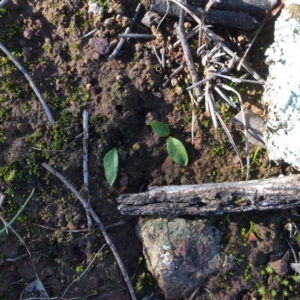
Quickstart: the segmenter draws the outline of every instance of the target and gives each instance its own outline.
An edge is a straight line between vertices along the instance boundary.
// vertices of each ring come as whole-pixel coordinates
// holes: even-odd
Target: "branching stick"
[[[87,211],[88,211],[99,227],[106,241],[114,255],[116,259],[122,273],[125,281],[127,285],[132,299],[135,300],[137,299],[135,295],[135,293],[131,283],[126,270],[121,259],[104,226],[95,212],[90,206],[87,202],[69,182],[59,173],[54,169],[47,164],[43,162],[42,166],[48,170],[50,172],[57,177],[72,191],[82,204]]]
[[[83,116],[83,130],[84,134],[83,143],[83,159],[84,187],[84,192],[85,198],[88,204],[90,205],[89,194],[89,187],[88,180],[89,176],[88,167],[88,148],[89,134],[88,129],[89,131],[88,124],[88,119],[89,113],[85,110],[84,109]],[[92,227],[92,220],[90,215],[88,211],[86,211],[88,226],[89,229],[93,228]]]
[[[142,6],[142,5],[143,4],[139,3],[136,9],[131,23],[130,26],[127,27],[124,33],[127,34],[131,33],[132,28],[137,18],[139,13]],[[108,61],[110,61],[114,59],[118,54],[119,52],[126,40],[125,38],[121,38],[117,46],[113,52],[108,58]]]

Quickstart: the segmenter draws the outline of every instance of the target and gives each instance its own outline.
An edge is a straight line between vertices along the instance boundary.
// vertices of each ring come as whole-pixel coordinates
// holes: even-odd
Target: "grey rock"
[[[151,28],[152,24],[153,25],[157,26],[158,25],[161,18],[157,13],[151,11],[147,11],[141,21],[141,23],[147,27]]]
[[[232,264],[221,250],[220,244],[221,240],[221,233],[206,220],[187,220],[183,218],[178,218],[170,220],[163,218],[157,219],[144,219],[140,220],[137,226],[137,233],[143,244],[143,251],[148,269],[156,279],[160,288],[164,291],[166,299],[180,299],[191,295],[195,288],[201,286],[209,275],[216,272],[221,269],[225,270],[230,268]]]

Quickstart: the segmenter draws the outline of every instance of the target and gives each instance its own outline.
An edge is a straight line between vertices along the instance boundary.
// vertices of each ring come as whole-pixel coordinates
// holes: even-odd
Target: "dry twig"
[[[29,257],[30,257],[31,262],[35,275],[36,279],[40,281],[41,282],[37,273],[35,265],[30,251],[25,243],[25,242],[19,234],[15,231],[11,225],[7,227],[16,235],[16,236],[24,246],[27,252]],[[2,222],[3,222],[5,226],[9,223],[0,215],[0,218]]]
[[[55,125],[55,122],[53,117],[44,100],[39,90],[34,82],[31,78],[29,74],[23,67],[19,62],[9,51],[0,41],[0,47],[3,52],[7,55],[18,68],[23,74],[25,76],[29,83],[39,100],[42,106],[45,111],[48,118],[51,124],[51,125]]]
[[[127,27],[125,31],[125,34],[127,34],[131,33],[132,28],[138,16],[140,10],[143,4],[139,3],[135,11],[135,13],[131,23],[130,26]],[[108,61],[115,59],[126,40],[125,38],[121,38],[117,46],[113,52],[108,58]]]
[[[89,196],[88,179],[89,175],[88,168],[88,143],[89,139],[88,124],[88,112],[84,109],[83,116],[83,131],[84,135],[83,142],[83,162],[84,186],[84,190],[85,198],[88,204],[89,206],[90,204]],[[92,227],[92,220],[90,215],[88,211],[86,211],[88,226],[90,230]]]
[[[1,9],[4,5],[8,3],[8,0],[1,0],[0,3],[0,7]]]
[[[106,245],[104,244],[97,253],[96,253],[91,261],[86,268],[81,274],[80,276],[73,280],[70,284],[65,290],[63,294],[60,298],[63,298],[67,292],[70,287],[77,281],[87,272],[89,268],[92,264],[96,258],[97,256],[103,249]]]
[[[195,64],[193,60],[189,46],[185,37],[184,30],[180,25],[177,25],[176,28],[177,33],[179,38],[180,39],[184,54],[184,55],[191,77],[193,85],[199,81],[199,78],[196,69]],[[201,93],[199,88],[195,89],[196,98],[200,97]]]
[[[93,218],[99,227],[106,241],[114,255],[116,259],[122,273],[125,281],[127,285],[131,296],[133,300],[137,299],[133,288],[125,268],[121,259],[104,226],[95,212],[86,201],[70,183],[59,173],[54,169],[47,164],[43,162],[42,166],[48,170],[50,172],[61,180],[75,195],[80,201],[84,207],[90,214]]]

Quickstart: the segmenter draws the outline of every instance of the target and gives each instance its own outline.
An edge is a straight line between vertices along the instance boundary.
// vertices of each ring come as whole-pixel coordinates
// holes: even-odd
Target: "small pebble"
[[[101,88],[98,86],[93,86],[91,89],[91,94],[94,96],[98,95],[101,91]]]
[[[35,66],[33,73],[35,79],[41,80],[44,76],[46,70],[46,66],[41,64],[39,64]]]
[[[141,147],[141,144],[138,142],[136,143],[132,146],[133,151],[134,150],[135,151],[139,151]]]
[[[33,30],[31,29],[25,29],[23,33],[23,37],[26,39],[31,40],[33,39],[35,35]]]
[[[92,79],[91,77],[87,75],[88,76],[84,76],[82,79],[82,82],[85,84],[91,83]]]
[[[91,58],[95,60],[99,60],[100,56],[100,54],[99,53],[95,51],[95,53],[94,51],[91,55]]]

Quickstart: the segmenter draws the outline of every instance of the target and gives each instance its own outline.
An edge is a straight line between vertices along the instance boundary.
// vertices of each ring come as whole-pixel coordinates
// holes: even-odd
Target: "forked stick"
[[[86,211],[88,211],[95,221],[99,227],[106,241],[114,255],[116,259],[122,273],[125,281],[127,285],[132,299],[135,300],[137,299],[135,295],[135,293],[131,283],[122,261],[117,251],[104,226],[95,212],[86,201],[70,183],[59,173],[54,169],[47,164],[42,162],[42,166],[48,170],[51,173],[57,177],[72,191],[82,204],[84,207]]]
[[[45,111],[48,118],[51,124],[51,125],[55,125],[55,123],[54,119],[45,102],[39,90],[34,82],[31,78],[29,74],[23,67],[19,62],[9,51],[0,41],[0,47],[3,52],[7,55],[18,68],[23,74],[29,82],[30,85],[34,91],[40,102],[42,106]]]

